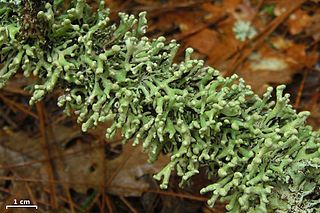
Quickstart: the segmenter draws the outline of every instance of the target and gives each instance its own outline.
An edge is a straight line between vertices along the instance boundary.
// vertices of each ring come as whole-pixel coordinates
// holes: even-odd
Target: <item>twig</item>
[[[11,169],[15,168],[26,167],[35,164],[40,163],[44,163],[50,161],[48,160],[53,160],[60,157],[59,155],[54,155],[56,156],[53,156],[49,159],[45,159],[29,161],[30,162],[24,162],[20,164],[14,164],[4,165],[0,165],[0,169]],[[99,145],[93,146],[92,147],[81,150],[74,151],[67,154],[64,154],[63,157],[67,157],[72,156],[79,155],[85,152],[99,148],[101,148],[101,147],[100,143]],[[118,140],[120,141],[115,141],[112,143],[117,143],[122,140]],[[27,154],[29,153],[25,153],[23,154]]]
[[[199,201],[207,201],[208,199],[208,198],[201,196],[197,196],[186,194],[179,193],[167,191],[155,190],[149,189],[145,189],[130,187],[125,187],[118,185],[114,185],[112,186],[118,188],[123,189],[135,191],[140,191],[141,193],[148,192],[160,194],[168,196],[170,196],[182,198]]]
[[[28,182],[25,182],[25,186],[31,199],[32,203],[36,203],[36,199],[32,191]]]
[[[93,196],[94,196],[92,200],[90,200],[90,204],[89,202],[87,206],[85,206],[84,212],[89,212],[89,211],[92,207],[97,201],[99,198],[101,194],[101,191],[100,193],[96,193],[94,192]],[[97,184],[100,185],[100,183]],[[92,196],[91,194],[90,196]]]
[[[3,187],[0,187],[0,191],[10,194],[12,197],[13,198],[17,198],[20,196],[17,194],[15,194],[10,191],[10,190],[2,188]],[[35,200],[35,202],[38,206],[40,204],[47,206],[51,206],[51,205],[50,203],[46,203],[42,201],[38,200]],[[1,208],[4,209],[6,208]]]
[[[117,169],[111,176],[107,181],[106,184],[107,187],[109,187],[113,180],[116,176],[121,170],[131,157],[135,155],[135,153],[136,153],[140,150],[138,149],[134,149],[133,153],[132,151],[131,154],[127,156],[125,160],[121,162],[121,164]]]
[[[61,185],[62,183],[63,190],[64,190],[67,197],[67,202],[70,208],[71,213],[75,213],[74,205],[75,205],[72,199],[69,189],[69,185],[66,184],[62,182]],[[56,164],[58,170],[59,170],[62,177],[65,177],[65,172],[63,168],[63,163],[61,159],[62,159],[63,155],[60,150],[61,149],[55,149],[56,153],[57,153],[57,157]],[[54,141],[52,142],[56,142],[55,135],[53,132],[52,125],[48,125],[49,129],[48,134],[49,134],[49,138],[52,138],[50,139]]]
[[[38,116],[34,113],[31,111],[26,107],[13,101],[12,101],[4,96],[0,93],[0,99],[2,99],[8,106],[23,112],[26,114],[27,114],[33,117],[38,120]]]
[[[56,184],[67,183],[71,185],[81,185],[94,186],[99,187],[99,184],[95,183],[79,182],[70,181],[52,180],[48,179],[46,180],[40,179],[24,178],[20,178],[8,176],[0,176],[0,180],[8,180],[24,182],[28,182],[43,183]]]
[[[226,76],[231,76],[237,69],[247,58],[252,52],[261,46],[265,39],[267,37],[284,21],[285,21],[288,16],[294,11],[300,7],[306,0],[295,0],[297,1],[286,0],[290,6],[287,10],[286,12],[279,16],[269,23],[261,33],[261,34],[251,41],[249,42],[238,50],[237,49],[237,53],[235,56],[233,61],[234,61],[229,69],[226,73]]]
[[[187,38],[201,31],[202,30],[207,28],[213,25],[217,24],[222,21],[226,19],[228,17],[226,13],[224,13],[224,14],[216,19],[211,21],[211,22],[206,24],[192,29],[186,32],[180,33],[179,35],[175,35],[167,38],[168,42],[169,41],[173,39],[177,40],[177,41],[186,39]]]
[[[295,101],[294,108],[298,109],[300,105],[302,94],[302,93],[304,89],[305,84],[305,80],[307,76],[307,73],[305,69],[303,73],[303,78],[300,85],[297,93],[297,97]]]
[[[54,171],[52,163],[50,159],[49,146],[47,139],[45,127],[46,126],[45,117],[45,112],[44,107],[42,102],[38,102],[36,105],[37,110],[39,118],[39,129],[41,136],[42,136],[40,141],[41,141],[45,157],[47,160],[47,171],[48,177],[52,180],[54,180]],[[57,207],[57,201],[55,188],[53,184],[50,184],[50,188],[52,199],[51,198],[51,203],[54,209],[58,208]]]
[[[12,94],[12,93],[15,94],[26,96],[30,96],[32,95],[28,92],[24,90],[18,88],[12,87],[7,85],[7,86],[2,89],[4,92]]]
[[[123,196],[120,196],[121,202],[122,200],[124,204],[129,208],[131,212],[136,213],[138,213],[138,211],[132,206],[130,202],[126,200]]]
[[[109,213],[113,213],[113,211],[112,204],[108,195],[105,196],[105,201],[107,205],[108,209],[108,211]]]
[[[102,204],[101,208],[102,206],[101,212],[105,212],[105,195],[106,191],[105,187],[106,188],[105,184],[106,176],[106,165],[105,163],[102,163],[102,167],[103,175],[101,186],[102,194],[101,204]],[[106,149],[101,149],[102,155],[101,153],[102,158],[101,161],[104,162],[105,158],[104,155],[105,157],[105,152],[104,150]],[[104,141],[100,141],[100,143],[102,143],[103,148],[104,146]]]
[[[184,3],[166,4],[159,4],[155,6],[151,7],[150,6],[136,7],[133,9],[136,11],[144,11],[153,12],[152,15],[153,16],[159,16],[159,14],[170,11],[175,10],[179,8],[187,8],[191,6],[200,4],[208,2],[210,2],[210,0],[192,0],[194,1],[182,2]]]
[[[60,195],[57,195],[57,198],[64,202],[67,202],[65,203],[69,202],[68,199],[69,198],[66,198]],[[78,212],[79,212],[83,209],[81,207],[74,203],[74,207],[77,211]],[[49,192],[46,188],[44,191],[44,192],[49,193],[50,193],[50,190]]]
[[[0,108],[0,116],[10,125],[12,126],[10,127],[17,128],[18,128],[18,125],[13,121],[12,120],[7,114],[8,113],[3,112],[2,108],[1,110]]]

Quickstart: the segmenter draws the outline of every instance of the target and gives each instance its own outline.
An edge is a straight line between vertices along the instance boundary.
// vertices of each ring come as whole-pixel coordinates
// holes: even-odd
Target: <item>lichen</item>
[[[239,21],[235,22],[233,29],[234,35],[235,33],[235,38],[240,41],[246,41],[246,40],[254,38],[257,34],[257,32],[255,28],[253,27],[249,21],[237,20]]]
[[[162,151],[171,155],[171,162],[153,178],[162,181],[160,188],[167,189],[170,176],[174,171],[181,177],[181,187],[203,167],[207,169],[208,177],[217,176],[217,180],[212,184],[203,188],[200,193],[212,192],[208,204],[212,207],[218,198],[229,203],[226,207],[228,212],[320,212],[320,132],[304,124],[309,112],[296,112],[289,103],[289,94],[283,95],[284,85],[276,88],[276,101],[271,100],[272,87],[260,99],[243,80],[235,75],[224,78],[213,68],[204,66],[204,61],[191,58],[193,50],[189,47],[185,52],[184,60],[179,63],[173,62],[180,45],[173,40],[167,43],[164,37],[150,39],[144,36],[147,27],[146,12],[140,13],[138,18],[119,12],[120,21],[118,25],[111,23],[108,17],[109,11],[104,8],[103,1],[99,1],[99,9],[95,12],[82,0],[73,1],[69,10],[61,10],[58,0],[51,4],[44,1],[12,1],[0,0],[0,89],[16,73],[22,71],[26,77],[33,75],[39,77],[29,104],[39,101],[56,88],[63,88],[64,94],[58,98],[58,104],[68,114],[74,113],[84,132],[108,120],[114,121],[112,126],[106,130],[106,138],[114,137],[117,128],[121,130],[124,142],[134,138],[133,146],[141,143],[144,149],[149,155],[150,162],[154,162]]]

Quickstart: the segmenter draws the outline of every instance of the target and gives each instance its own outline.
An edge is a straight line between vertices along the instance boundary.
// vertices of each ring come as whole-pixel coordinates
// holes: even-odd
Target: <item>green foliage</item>
[[[274,16],[275,4],[269,4],[271,5],[267,5],[262,8],[261,11],[262,12],[266,13],[271,16]]]
[[[134,138],[133,146],[141,142],[145,151],[149,152],[150,162],[155,161],[161,152],[170,153],[171,161],[164,169],[153,177],[161,182],[161,188],[166,189],[172,172],[176,171],[177,175],[181,177],[181,187],[203,167],[207,169],[209,177],[217,176],[216,182],[202,189],[201,193],[213,193],[208,203],[212,207],[218,198],[229,203],[226,207],[229,212],[319,212],[320,206],[320,132],[312,131],[311,127],[304,124],[309,112],[297,112],[288,104],[289,94],[283,95],[284,85],[276,88],[276,101],[270,101],[272,90],[270,87],[261,99],[243,81],[235,76],[224,78],[220,76],[218,71],[210,67],[205,67],[203,60],[191,60],[192,48],[187,48],[183,62],[177,63],[172,62],[180,46],[173,40],[166,44],[164,36],[151,40],[144,36],[146,29],[146,13],[140,13],[138,18],[119,12],[120,22],[117,26],[109,22],[108,13],[101,1],[98,11],[94,13],[84,0],[75,0],[67,11],[59,11],[56,7],[61,1],[43,4],[38,1],[25,0],[22,5],[17,1],[6,1],[0,0],[0,89],[17,71],[22,71],[25,76],[36,75],[40,81],[33,88],[33,95],[29,104],[39,101],[56,87],[64,89],[64,94],[58,98],[58,104],[69,114],[73,112],[77,115],[83,131],[96,126],[101,122],[112,120],[114,124],[105,132],[108,139],[120,128],[125,142]]]

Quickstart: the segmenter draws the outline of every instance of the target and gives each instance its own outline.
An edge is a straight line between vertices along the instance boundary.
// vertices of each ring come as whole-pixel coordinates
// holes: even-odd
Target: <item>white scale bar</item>
[[[6,209],[11,208],[34,208],[38,209],[38,206],[36,205],[6,205]]]

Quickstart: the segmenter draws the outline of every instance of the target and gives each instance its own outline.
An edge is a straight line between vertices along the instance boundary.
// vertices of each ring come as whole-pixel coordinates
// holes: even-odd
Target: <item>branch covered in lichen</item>
[[[310,126],[304,125],[309,112],[296,112],[289,103],[289,94],[283,95],[284,85],[276,88],[276,101],[270,101],[272,90],[270,87],[261,99],[243,81],[235,76],[223,78],[218,71],[210,67],[205,67],[203,61],[191,59],[192,48],[186,50],[184,60],[179,63],[173,63],[179,46],[175,41],[167,43],[163,37],[151,40],[144,36],[147,22],[145,13],[140,13],[138,18],[119,12],[120,21],[118,25],[111,23],[108,17],[109,12],[101,1],[98,11],[94,12],[83,0],[74,1],[66,12],[58,6],[60,1],[53,1],[52,4],[33,0],[14,0],[8,1],[0,0],[0,89],[17,71],[22,71],[25,76],[36,75],[39,80],[33,88],[33,95],[29,104],[34,104],[56,88],[63,88],[64,94],[58,98],[58,104],[67,113],[76,113],[84,131],[97,126],[100,122],[113,121],[112,126],[106,130],[107,138],[113,137],[117,129],[121,129],[124,142],[134,138],[134,145],[141,143],[151,162],[155,161],[161,152],[170,153],[171,161],[164,169],[153,177],[161,182],[161,188],[167,188],[170,176],[174,171],[181,177],[181,187],[203,167],[207,169],[208,177],[217,176],[217,181],[201,190],[201,193],[212,192],[208,204],[212,207],[216,200],[228,201],[227,210],[233,212],[319,212],[320,206],[320,132],[313,131]]]

